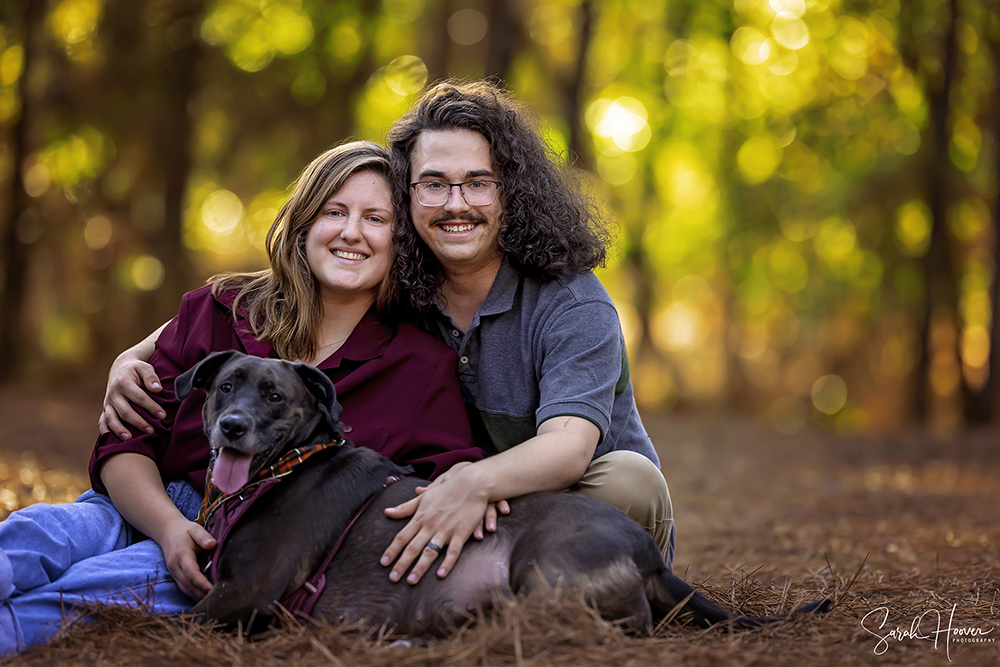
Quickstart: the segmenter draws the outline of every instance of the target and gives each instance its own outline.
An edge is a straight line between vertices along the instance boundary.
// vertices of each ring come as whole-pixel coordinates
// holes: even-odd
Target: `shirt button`
[[[454,337],[460,337],[461,334],[459,330],[455,329],[453,331],[452,329],[451,335]]]
[[[353,431],[353,429],[351,426],[347,425],[343,425],[343,429],[345,433],[349,433]]]
[[[468,356],[463,356],[460,358],[460,362],[463,364],[467,364],[469,363],[469,359]]]

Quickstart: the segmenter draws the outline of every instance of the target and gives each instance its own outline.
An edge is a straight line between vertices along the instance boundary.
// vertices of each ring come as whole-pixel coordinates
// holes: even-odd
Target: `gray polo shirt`
[[[464,335],[438,303],[438,310],[427,323],[427,328],[459,353],[458,373],[477,446],[491,454],[508,449],[536,435],[539,424],[556,416],[578,416],[593,422],[602,434],[594,458],[615,450],[631,450],[642,454],[658,465],[658,459],[635,406],[626,351],[617,312],[606,290],[592,271],[544,282],[520,276],[505,258],[487,298]]]

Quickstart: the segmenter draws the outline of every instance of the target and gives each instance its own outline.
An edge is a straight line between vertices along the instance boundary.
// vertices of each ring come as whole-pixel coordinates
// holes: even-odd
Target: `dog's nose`
[[[219,424],[220,429],[225,437],[231,441],[235,440],[245,435],[248,430],[248,425],[247,421],[243,416],[237,415],[227,415],[220,419]]]

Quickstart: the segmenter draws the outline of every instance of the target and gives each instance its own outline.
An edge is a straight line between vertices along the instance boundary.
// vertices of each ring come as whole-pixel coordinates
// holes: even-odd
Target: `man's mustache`
[[[432,219],[431,224],[436,224],[444,222],[457,221],[463,221],[477,223],[486,223],[487,221],[485,217],[470,211],[457,216],[446,213],[441,214]]]

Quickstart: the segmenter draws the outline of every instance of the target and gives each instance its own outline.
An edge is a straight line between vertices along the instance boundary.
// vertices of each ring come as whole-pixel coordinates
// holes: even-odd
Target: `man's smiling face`
[[[443,206],[425,206],[419,203],[415,192],[411,189],[410,212],[416,231],[438,259],[447,274],[473,272],[480,270],[499,262],[501,256],[497,241],[502,208],[499,194],[493,203],[485,206],[469,206],[458,187],[451,189],[447,200]],[[489,146],[482,134],[464,129],[423,131],[417,138],[410,158],[411,182],[434,181],[449,183],[461,183],[476,179],[499,180],[493,167]]]

